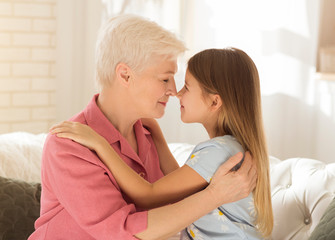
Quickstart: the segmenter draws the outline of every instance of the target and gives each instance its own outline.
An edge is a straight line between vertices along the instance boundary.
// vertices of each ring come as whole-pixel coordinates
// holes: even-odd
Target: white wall
[[[46,132],[56,117],[55,108],[55,60],[56,38],[56,0],[27,0],[23,1],[17,0],[2,0],[0,3],[0,133],[13,131]]]

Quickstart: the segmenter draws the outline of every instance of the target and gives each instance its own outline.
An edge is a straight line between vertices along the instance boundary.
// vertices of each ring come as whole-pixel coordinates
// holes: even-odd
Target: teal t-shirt
[[[252,193],[247,198],[231,203],[223,205],[198,220],[185,229],[181,234],[181,240],[187,240],[192,239],[197,240],[218,239],[216,240],[227,239],[231,240],[240,239],[262,239],[261,235],[254,226],[254,221],[256,216]],[[216,171],[220,166],[232,156],[239,152],[244,152],[242,147],[235,138],[229,135],[214,138],[202,143],[198,144],[191,153],[186,163],[190,167],[194,170],[207,181],[209,182]]]

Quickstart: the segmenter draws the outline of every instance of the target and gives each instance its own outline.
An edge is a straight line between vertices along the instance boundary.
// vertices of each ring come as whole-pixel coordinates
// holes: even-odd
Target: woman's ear
[[[129,80],[131,76],[131,70],[129,66],[127,64],[123,63],[118,63],[115,70],[116,75],[116,79],[122,84],[126,86],[128,86],[130,82]]]
[[[218,109],[222,106],[222,102],[221,97],[217,94],[213,94],[211,97],[212,103],[211,108],[216,111]]]

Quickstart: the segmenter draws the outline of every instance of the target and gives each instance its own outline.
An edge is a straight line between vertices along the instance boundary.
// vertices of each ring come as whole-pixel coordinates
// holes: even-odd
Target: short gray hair
[[[155,56],[176,57],[187,49],[182,41],[181,41],[172,33],[163,28],[154,22],[135,15],[119,15],[119,16],[109,19],[101,28],[98,36],[96,48],[96,82],[99,88],[101,88],[110,84],[115,73],[116,65],[122,62],[126,64],[135,71],[140,71],[144,69],[151,59]]]

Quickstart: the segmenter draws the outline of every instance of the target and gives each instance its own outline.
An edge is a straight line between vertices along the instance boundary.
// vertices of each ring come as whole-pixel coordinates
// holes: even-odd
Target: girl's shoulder
[[[218,151],[222,151],[227,152],[227,151],[232,155],[233,155],[239,152],[244,152],[243,148],[240,143],[236,140],[236,138],[230,135],[225,135],[223,136],[219,136],[200,143],[195,146],[194,151],[200,151],[204,149],[211,149],[209,148],[215,149]]]
[[[201,176],[207,181],[209,182],[217,169],[221,165],[225,162],[232,156],[239,152],[244,152],[242,147],[233,136],[224,135],[226,136],[220,136],[198,144],[194,149],[186,162],[186,164],[197,172]]]

